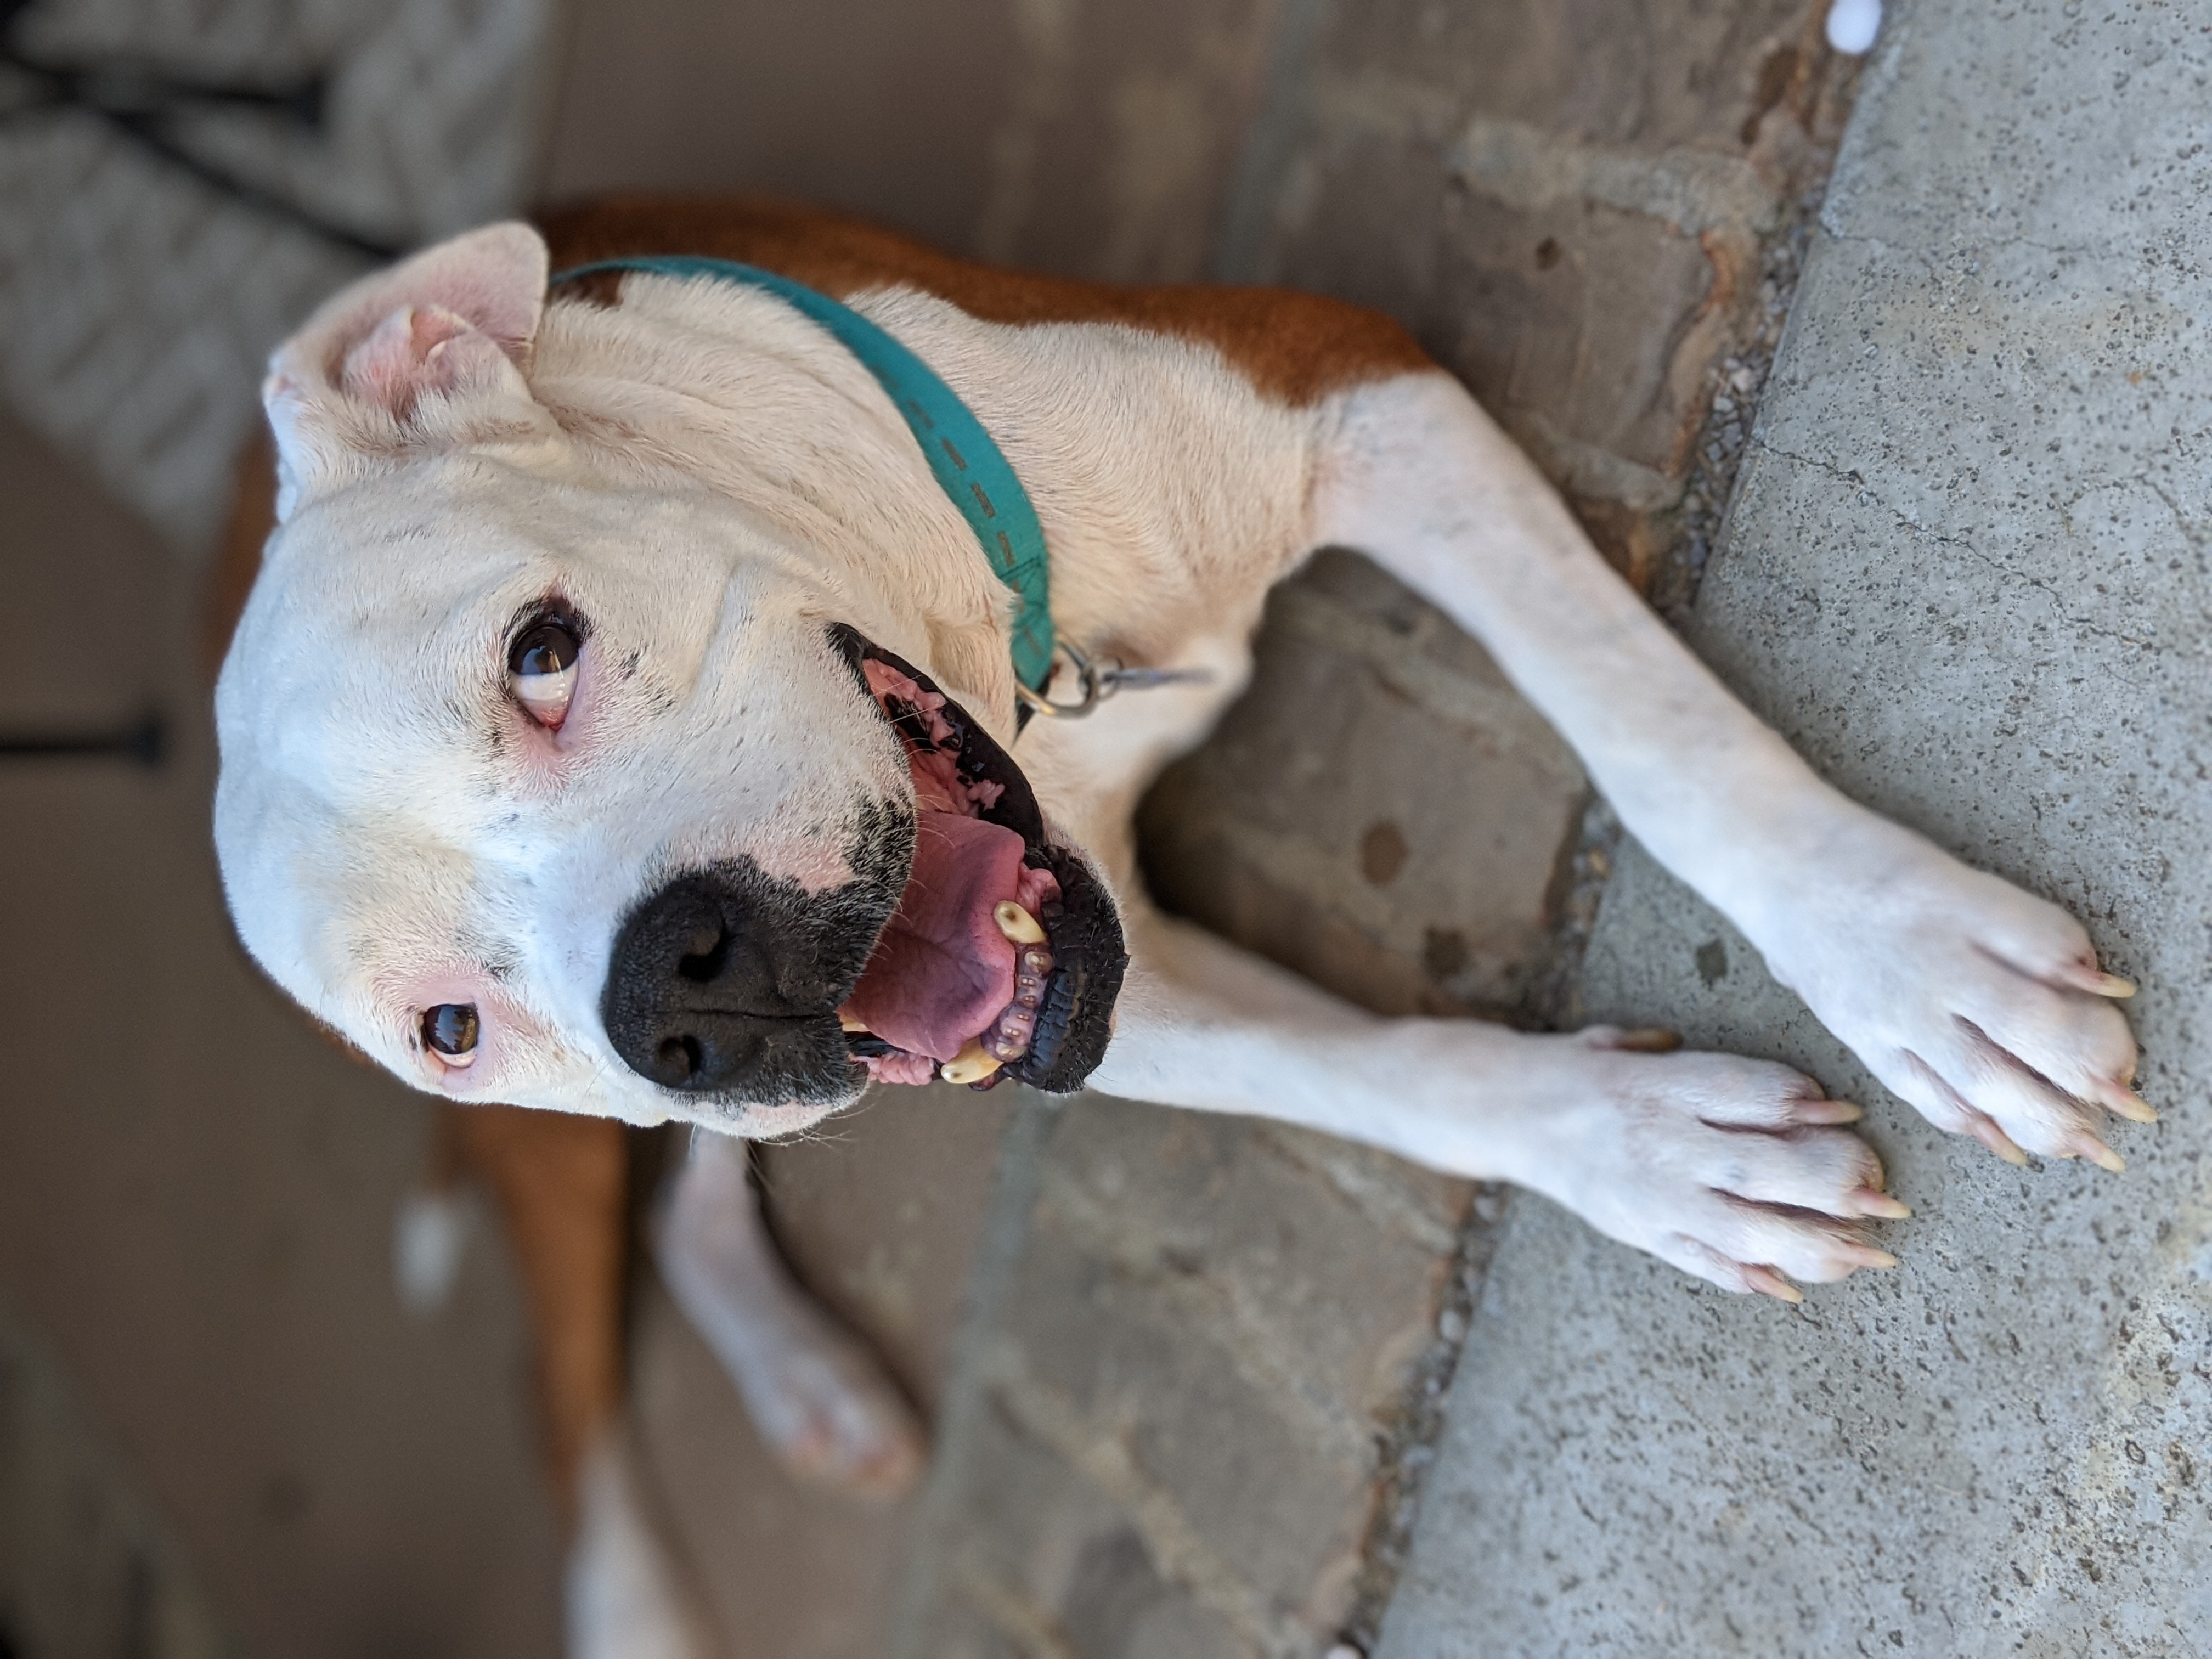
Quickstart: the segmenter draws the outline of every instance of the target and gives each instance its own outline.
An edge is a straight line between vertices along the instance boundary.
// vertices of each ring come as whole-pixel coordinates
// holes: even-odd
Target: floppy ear
[[[262,394],[279,451],[279,517],[288,517],[301,495],[377,464],[428,450],[491,441],[529,441],[555,435],[550,418],[532,397],[523,374],[544,309],[548,270],[546,245],[534,228],[514,222],[489,227],[442,243],[350,286],[324,304],[274,355]]]

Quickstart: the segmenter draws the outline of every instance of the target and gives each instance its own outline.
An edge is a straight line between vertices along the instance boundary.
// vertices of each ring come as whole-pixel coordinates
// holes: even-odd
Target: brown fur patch
[[[235,490],[222,541],[210,573],[203,620],[202,657],[210,681],[217,675],[260,568],[263,548],[276,526],[276,479],[274,443],[265,422],[258,422],[237,463]]]
[[[581,1455],[615,1417],[623,1393],[623,1297],[627,1243],[628,1155],[623,1125],[612,1120],[496,1105],[441,1107],[441,1127],[458,1164],[483,1182],[495,1199],[520,1276],[533,1329],[538,1389],[550,1475],[565,1517],[572,1518]]]
[[[1400,325],[1377,313],[1317,295],[1268,289],[1224,287],[1121,287],[998,269],[948,255],[905,236],[826,211],[754,199],[620,196],[539,216],[556,270],[601,259],[651,254],[690,254],[761,265],[838,298],[887,287],[907,286],[941,296],[975,318],[1000,323],[1113,322],[1212,344],[1264,395],[1297,407],[1349,386],[1436,366]],[[618,283],[599,279],[573,290],[608,303]]]

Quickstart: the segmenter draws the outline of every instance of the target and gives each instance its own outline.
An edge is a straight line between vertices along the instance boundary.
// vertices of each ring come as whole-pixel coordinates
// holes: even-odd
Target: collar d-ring
[[[1089,715],[1109,691],[1111,681],[1088,654],[1062,637],[1054,641],[1054,673],[1047,677],[1043,689],[1034,689],[1017,679],[1016,690],[1022,702],[1033,714],[1054,719],[1076,719]],[[1075,672],[1079,696],[1073,702],[1055,702],[1046,694],[1056,675],[1056,662],[1063,658]]]

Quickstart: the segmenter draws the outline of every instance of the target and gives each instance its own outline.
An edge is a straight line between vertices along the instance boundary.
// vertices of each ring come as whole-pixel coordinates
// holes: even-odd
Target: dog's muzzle
[[[836,1010],[865,963],[868,949],[896,899],[896,880],[860,883],[829,895],[806,895],[793,884],[766,877],[747,859],[678,876],[642,901],[625,918],[614,943],[601,1000],[602,1021],[614,1050],[634,1072],[671,1091],[735,1103],[842,1101],[857,1089]]]

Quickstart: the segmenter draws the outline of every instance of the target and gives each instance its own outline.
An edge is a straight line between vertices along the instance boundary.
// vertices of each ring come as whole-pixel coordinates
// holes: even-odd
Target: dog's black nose
[[[794,884],[769,879],[742,862],[678,877],[649,896],[628,916],[617,936],[602,997],[602,1018],[614,1049],[630,1068],[659,1085],[685,1092],[740,1095],[752,1100],[811,1099],[849,1086],[851,1069],[834,1011],[859,969],[849,942],[835,939],[835,918],[811,913],[807,898]]]

